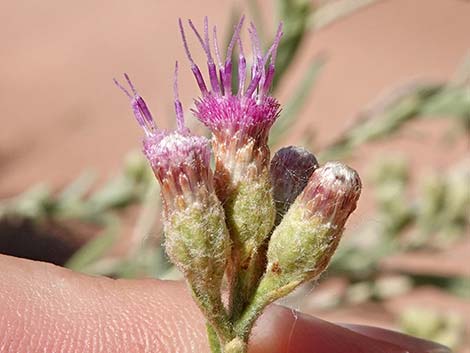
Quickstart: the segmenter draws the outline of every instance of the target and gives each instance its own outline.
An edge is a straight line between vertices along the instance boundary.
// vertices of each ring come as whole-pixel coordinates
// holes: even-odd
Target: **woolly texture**
[[[310,216],[317,216],[340,227],[342,227],[351,213],[355,210],[362,186],[360,178],[356,171],[338,162],[328,162],[313,173],[307,185],[301,194],[299,195],[298,202],[303,204],[306,210]]]
[[[313,173],[306,187],[296,200],[272,235],[268,251],[268,264],[267,271],[288,278],[299,276],[306,276],[304,280],[319,275],[326,267],[340,240],[346,220],[356,207],[357,201],[360,195],[361,183],[358,174],[352,169],[338,162],[330,162],[319,168]]]

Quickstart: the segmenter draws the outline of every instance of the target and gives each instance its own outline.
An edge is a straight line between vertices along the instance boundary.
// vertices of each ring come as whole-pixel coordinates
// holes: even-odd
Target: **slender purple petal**
[[[241,96],[244,94],[244,90],[246,79],[246,60],[243,48],[242,42],[240,37],[238,37],[239,49],[239,61],[238,70],[239,78],[238,76],[239,82],[238,95]]]
[[[208,93],[206,84],[205,83],[203,77],[199,68],[195,63],[191,55],[187,42],[182,21],[180,18],[178,21],[182,38],[184,48],[187,56],[191,64],[191,69],[196,79],[198,85],[204,96]]]
[[[114,82],[131,100],[131,106],[135,117],[137,121],[144,131],[147,136],[151,136],[157,133],[158,131],[151,113],[142,97],[138,93],[135,87],[127,74],[123,74],[128,84],[131,89],[132,94],[114,78]]]
[[[179,99],[178,86],[178,62],[177,60],[175,64],[174,77],[174,102],[176,117],[177,127],[177,131],[181,133],[183,133],[187,132],[187,128],[184,125],[184,115],[182,105]]]

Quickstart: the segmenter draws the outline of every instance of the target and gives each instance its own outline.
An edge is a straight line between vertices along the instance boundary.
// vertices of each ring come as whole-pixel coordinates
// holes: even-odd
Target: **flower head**
[[[166,251],[173,262],[184,274],[201,309],[220,335],[225,335],[230,331],[227,325],[228,319],[220,295],[220,287],[230,253],[230,240],[226,226],[224,212],[214,190],[211,170],[209,141],[203,137],[192,135],[184,125],[183,109],[178,97],[177,76],[178,66],[176,62],[174,87],[177,130],[171,132],[158,129],[147,106],[126,74],[125,77],[130,87],[130,92],[115,80],[116,84],[122,89],[131,100],[131,105],[137,121],[144,131],[143,151],[160,183],[164,209],[163,218]]]
[[[206,55],[210,88],[205,82],[199,67],[194,61],[190,52],[182,22],[179,22],[184,47],[202,96],[195,101],[194,115],[209,128],[214,136],[213,145],[216,162],[216,180],[218,172],[225,171],[225,177],[223,183],[236,181],[238,177],[245,174],[250,163],[255,163],[259,170],[266,166],[269,160],[269,151],[267,144],[269,130],[279,115],[280,105],[277,100],[269,95],[275,71],[275,61],[277,49],[282,33],[282,26],[280,25],[273,43],[266,53],[262,53],[255,26],[252,23],[249,29],[253,50],[253,64],[248,68],[240,33],[244,22],[243,16],[235,28],[232,38],[228,47],[223,61],[217,39],[217,28],[213,27],[213,49],[212,53],[207,16],[204,21],[204,32],[202,37],[190,19],[189,25],[202,47]],[[237,42],[239,50],[238,67],[238,82],[234,82],[232,56],[234,47]],[[232,91],[232,87],[237,87],[236,92]]]
[[[115,80],[116,84],[122,89],[131,100],[131,104],[136,120],[143,129],[145,134],[143,141],[143,151],[162,187],[162,194],[166,212],[175,207],[184,208],[187,204],[195,201],[198,189],[205,188],[207,192],[214,192],[210,165],[210,151],[209,142],[205,137],[193,135],[184,125],[184,117],[181,103],[178,96],[177,81],[177,72],[178,66],[176,62],[175,71],[175,83],[174,87],[175,97],[175,106],[177,125],[177,130],[171,132],[158,129],[152,116],[144,100],[138,93],[127,74],[124,75],[130,87],[130,92]]]

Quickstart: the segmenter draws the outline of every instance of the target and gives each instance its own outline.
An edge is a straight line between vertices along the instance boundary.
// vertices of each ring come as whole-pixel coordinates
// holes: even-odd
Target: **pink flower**
[[[184,47],[191,65],[191,69],[202,94],[195,102],[194,115],[210,129],[213,135],[212,143],[216,164],[215,176],[219,198],[224,199],[222,188],[230,189],[230,185],[236,185],[240,178],[259,175],[268,165],[270,155],[267,143],[270,128],[278,117],[280,112],[280,105],[277,100],[269,95],[275,71],[275,61],[277,49],[282,33],[282,26],[280,25],[273,43],[266,53],[262,53],[255,26],[251,24],[249,31],[252,43],[254,60],[253,64],[248,69],[240,34],[244,21],[243,16],[235,28],[234,32],[223,59],[217,40],[217,28],[213,27],[213,39],[210,38],[207,16],[204,21],[204,32],[202,37],[190,19],[189,25],[200,43],[207,57],[208,79],[210,86],[206,84],[199,67],[192,58],[181,19],[179,23]],[[236,42],[239,48],[238,69],[238,81],[232,74],[232,55]],[[231,87],[237,87],[234,92]]]
[[[127,74],[124,75],[130,88],[130,92],[115,80],[116,85],[131,99],[131,104],[136,120],[143,129],[145,134],[143,141],[143,151],[150,163],[155,175],[162,186],[162,194],[166,211],[175,207],[183,208],[189,203],[193,202],[197,190],[203,186],[209,194],[214,192],[210,162],[210,151],[209,142],[205,137],[193,135],[184,125],[183,109],[178,97],[177,80],[177,72],[178,66],[176,62],[175,71],[175,83],[174,87],[177,130],[171,132],[159,129],[156,124],[144,100],[138,93]]]
[[[213,44],[216,64],[212,54],[207,16],[204,21],[204,37],[203,39],[191,21],[189,23],[206,54],[209,78],[211,88],[207,87],[199,68],[192,59],[181,20],[179,22],[184,45],[193,72],[202,94],[201,98],[196,101],[195,113],[199,120],[209,127],[214,134],[219,138],[223,137],[228,138],[238,133],[241,135],[257,139],[264,143],[270,128],[278,116],[280,106],[276,99],[268,95],[274,77],[276,52],[282,33],[282,28],[280,24],[274,43],[263,56],[255,26],[251,24],[249,31],[252,41],[254,61],[249,74],[247,76],[247,65],[240,35],[244,20],[243,16],[236,27],[223,62],[217,41],[217,31],[215,25],[213,29]],[[232,53],[236,41],[239,46],[238,79],[238,87],[237,92],[232,92],[233,83],[232,68]]]

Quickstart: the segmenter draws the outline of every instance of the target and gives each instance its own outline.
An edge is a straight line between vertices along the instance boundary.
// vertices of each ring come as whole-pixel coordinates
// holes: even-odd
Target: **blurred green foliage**
[[[410,308],[402,313],[399,320],[402,330],[408,334],[429,339],[447,346],[452,349],[457,349],[460,345],[464,338],[465,330],[465,326],[462,318],[455,314],[443,314],[436,311],[416,308]]]

